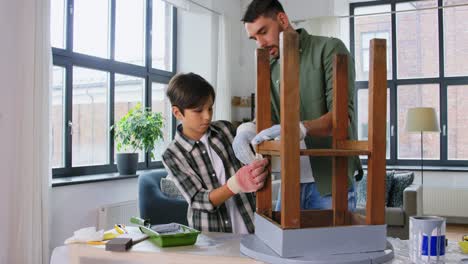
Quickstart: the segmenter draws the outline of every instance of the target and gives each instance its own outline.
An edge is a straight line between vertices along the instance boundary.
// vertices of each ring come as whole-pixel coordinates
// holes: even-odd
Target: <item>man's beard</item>
[[[270,56],[270,57],[274,58],[278,58],[279,56],[280,51],[279,46],[275,45],[271,45],[273,46],[268,46],[264,48],[267,49],[269,52]],[[272,55],[270,52],[273,48],[276,48],[277,53],[276,55]]]

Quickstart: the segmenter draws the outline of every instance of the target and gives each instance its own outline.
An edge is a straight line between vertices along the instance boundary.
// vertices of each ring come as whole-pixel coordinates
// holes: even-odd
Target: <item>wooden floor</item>
[[[463,234],[464,235],[468,235],[468,225],[458,224],[447,224],[446,227],[446,238],[451,241],[460,241]]]

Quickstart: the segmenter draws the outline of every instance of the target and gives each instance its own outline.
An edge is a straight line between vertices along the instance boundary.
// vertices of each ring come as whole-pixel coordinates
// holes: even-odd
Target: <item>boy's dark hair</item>
[[[251,23],[255,21],[258,17],[263,16],[271,18],[276,20],[276,15],[280,12],[285,12],[281,3],[277,0],[253,0],[249,5],[246,10],[241,20],[245,23]]]
[[[215,101],[215,92],[213,87],[205,79],[198,75],[193,73],[189,73],[185,74],[178,74],[171,79],[168,86],[166,94],[170,101],[172,106],[177,106],[183,115],[185,109],[193,109],[198,107],[203,106],[210,97]]]

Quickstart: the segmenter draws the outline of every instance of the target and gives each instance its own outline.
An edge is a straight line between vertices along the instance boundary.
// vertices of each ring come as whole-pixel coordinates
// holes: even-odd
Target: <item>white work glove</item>
[[[254,137],[251,142],[253,145],[257,145],[265,141],[272,140],[280,140],[280,135],[281,127],[278,123],[278,125],[274,125],[271,127],[267,129],[263,130]],[[299,122],[299,140],[303,140],[306,136],[307,133],[307,129],[305,127],[302,122]]]
[[[255,154],[253,146],[251,144],[251,140],[255,137],[256,133],[256,127],[255,123],[251,122],[247,122],[240,125],[237,130],[236,135],[233,141],[232,145],[236,158],[244,164],[249,164],[255,160]]]
[[[268,159],[260,159],[254,161],[250,164],[245,166],[238,170],[236,174],[228,179],[227,183],[227,187],[235,194],[242,192],[244,193],[249,192],[254,192],[260,189],[264,186],[264,182],[266,178],[268,171],[265,169],[268,164]]]

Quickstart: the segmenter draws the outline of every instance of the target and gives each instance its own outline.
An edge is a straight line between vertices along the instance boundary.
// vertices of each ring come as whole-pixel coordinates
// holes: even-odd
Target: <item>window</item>
[[[65,21],[66,15],[65,4],[64,0],[52,0],[51,3],[51,44],[53,47],[62,48],[62,50],[65,46],[65,37],[66,33],[65,28]]]
[[[83,1],[74,1],[73,14],[73,51],[84,54],[105,58],[109,58],[110,54],[109,49],[110,30],[109,23],[110,17],[109,10],[110,10],[108,1],[101,0],[99,1],[85,0]]]
[[[80,166],[104,164],[108,162],[107,149],[108,124],[106,112],[109,105],[107,96],[109,84],[109,78],[107,72],[77,67],[73,67],[73,78],[72,99],[73,103],[72,108],[73,116],[70,124],[72,132],[72,166]]]
[[[448,127],[448,160],[468,160],[468,114],[468,85],[453,85],[448,87],[447,91],[448,101],[447,105],[448,109],[447,113],[448,117],[447,127]],[[443,126],[442,130],[446,130],[447,128]]]
[[[388,44],[389,43],[390,37],[389,38],[390,34],[391,33],[383,31],[381,32],[363,32],[361,38],[362,42],[361,47],[361,56],[362,72],[367,74],[367,76],[369,72],[370,44],[370,40],[375,38],[386,39]],[[387,45],[387,58],[390,58],[391,45]],[[387,69],[391,68],[390,67],[390,60],[387,60]]]
[[[423,85],[402,85],[397,87],[397,92],[398,96],[397,100],[398,118],[398,159],[421,159],[421,133],[410,133],[405,131],[406,125],[406,115],[409,108],[420,107],[430,107],[435,108],[438,117],[440,114],[440,110],[439,102],[440,98],[439,93],[439,85],[435,84],[427,84]],[[424,154],[423,152],[424,159],[429,159],[436,160],[440,159],[440,133],[423,133]]]
[[[63,145],[64,137],[64,115],[63,117],[64,109],[64,101],[65,79],[65,69],[61,67],[54,66],[53,68],[51,96],[50,100],[52,105],[50,109],[51,131],[52,144],[51,147],[51,164],[52,168],[59,168],[64,166],[64,143]]]
[[[162,0],[109,0],[95,1],[85,0],[79,1],[51,0],[51,39],[54,65],[51,92],[51,138],[53,178],[113,172],[117,171],[115,160],[116,151],[111,127],[132,107],[139,103],[163,114],[165,118],[164,140],[157,143],[155,160],[149,160],[150,155],[139,153],[139,169],[145,169],[162,167],[161,156],[164,147],[173,139],[173,120],[170,109],[170,105],[164,95],[164,90],[171,77],[176,73],[175,52],[176,9]]]
[[[437,1],[431,1],[409,2],[396,4],[396,11],[405,11],[396,14],[396,21],[397,61],[397,75],[399,79],[410,78],[426,78],[439,76],[439,56],[438,33],[437,28],[433,25],[437,25],[438,19],[437,9],[428,9],[426,8],[437,7]],[[415,11],[422,8],[424,10]]]
[[[165,93],[166,85],[160,84],[161,83],[152,82],[152,109],[153,111],[162,113],[166,117],[171,116],[171,105],[169,101],[165,99]],[[161,156],[163,151],[167,146],[170,141],[173,131],[172,126],[170,120],[166,119],[165,126],[163,132],[164,141],[160,141],[154,151],[154,153],[156,160],[162,160]]]
[[[362,88],[357,90],[357,120],[358,140],[368,140],[368,122],[369,118],[368,111],[368,104],[369,100],[368,95],[368,88]],[[390,120],[390,116],[389,107],[390,109],[389,100],[389,89],[387,89],[387,109],[386,113],[387,121],[387,131],[386,136],[387,140],[386,151],[386,157],[390,159],[390,125],[389,127]],[[367,156],[361,156],[361,158],[367,159]]]
[[[127,75],[115,74],[115,79],[114,114],[114,118],[115,122],[116,122],[126,115],[130,109],[134,107],[139,103],[143,105],[144,100],[145,96],[144,93],[145,87],[145,83],[144,79],[132,76]],[[144,153],[139,151],[139,161],[142,162],[144,161]],[[118,149],[114,148],[115,152],[114,157],[114,161],[115,159],[117,150]]]
[[[116,0],[116,13],[115,60],[138,65],[145,65],[145,0]]]
[[[468,65],[466,62],[468,59],[468,40],[468,22],[467,18],[468,10],[468,0],[444,0],[443,2],[444,6],[452,6],[459,5],[455,7],[445,8],[443,12],[444,20],[443,30],[444,34],[444,52],[445,58],[444,62],[445,68],[445,76],[468,76]]]
[[[153,8],[153,16],[152,33],[152,46],[153,44],[152,53],[152,64],[154,68],[165,70],[171,70],[173,66],[173,36],[172,37],[173,31],[172,24],[168,18],[171,18],[172,8],[163,1],[156,1],[156,8]]]
[[[355,19],[354,24],[355,36],[353,45],[356,49],[355,59],[356,67],[356,80],[363,81],[368,80],[369,60],[369,40],[376,37],[387,39],[387,75],[391,78],[392,71],[391,62],[392,62],[391,58],[392,54],[390,41],[391,37],[391,17],[389,14],[377,15],[367,15],[369,14],[390,12],[390,5],[379,5],[375,6],[358,7],[353,10],[355,15],[359,15]]]
[[[384,1],[350,3],[351,19],[351,50],[356,62],[356,75],[358,123],[358,139],[367,139],[367,101],[369,40],[375,37],[387,39],[387,76],[388,80],[387,101],[387,165],[420,165],[421,153],[421,134],[406,132],[405,121],[408,109],[414,107],[434,107],[438,116],[441,133],[423,133],[424,153],[425,164],[435,166],[463,166],[468,160],[468,137],[465,132],[468,128],[468,120],[465,114],[468,110],[468,47],[464,43],[468,42],[468,23],[465,19],[468,15],[468,0],[429,0],[424,1],[388,0]]]

